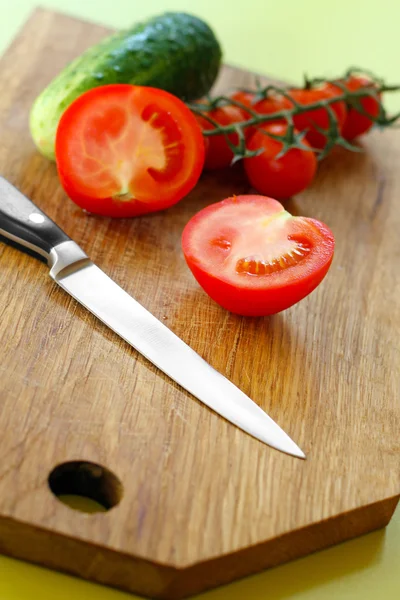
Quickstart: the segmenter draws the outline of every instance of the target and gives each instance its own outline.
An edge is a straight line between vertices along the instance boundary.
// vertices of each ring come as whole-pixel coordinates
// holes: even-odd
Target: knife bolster
[[[49,256],[48,263],[51,269],[50,272],[50,276],[55,280],[63,270],[66,269],[72,265],[76,266],[80,262],[85,262],[90,261],[88,257],[76,243],[70,240],[63,242],[52,249]]]

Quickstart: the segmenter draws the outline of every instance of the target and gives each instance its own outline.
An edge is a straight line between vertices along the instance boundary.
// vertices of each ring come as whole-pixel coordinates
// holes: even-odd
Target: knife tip
[[[263,430],[261,436],[259,431],[257,436],[252,431],[251,433],[261,441],[274,448],[282,452],[300,459],[304,460],[306,459],[306,455],[287,433],[282,430],[279,425],[273,421],[265,414],[266,419],[268,419],[268,426],[267,431]]]
[[[306,460],[306,456],[304,452],[293,442],[292,441],[292,445],[289,451],[289,453],[293,456],[301,459]]]
[[[294,454],[294,456],[304,460],[306,460],[306,458],[307,458],[305,454],[302,450],[298,449],[298,452]]]

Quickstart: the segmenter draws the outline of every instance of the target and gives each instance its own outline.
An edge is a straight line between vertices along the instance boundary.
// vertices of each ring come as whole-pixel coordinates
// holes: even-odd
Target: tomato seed
[[[280,271],[297,264],[302,260],[311,249],[310,247],[302,243],[298,243],[296,246],[283,255],[278,258],[274,258],[270,260],[266,260],[258,256],[247,256],[249,257],[239,259],[236,264],[236,272],[240,274],[256,275],[257,276],[269,274]]]
[[[228,240],[222,237],[221,238],[217,238],[211,241],[211,244],[225,250],[229,250],[231,247],[231,242]]]

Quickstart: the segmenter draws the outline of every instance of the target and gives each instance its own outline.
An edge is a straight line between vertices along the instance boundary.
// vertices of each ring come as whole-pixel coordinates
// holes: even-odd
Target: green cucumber
[[[208,93],[215,80],[221,64],[221,48],[213,32],[207,24],[199,18],[183,13],[166,13],[135,26],[131,29],[114,34],[88,50],[65,68],[38,97],[32,107],[30,117],[30,128],[32,137],[39,151],[49,158],[54,160],[54,145],[57,126],[62,114],[75,99],[88,90],[97,86],[115,83],[126,83],[160,88],[170,92],[185,101],[193,101]]]

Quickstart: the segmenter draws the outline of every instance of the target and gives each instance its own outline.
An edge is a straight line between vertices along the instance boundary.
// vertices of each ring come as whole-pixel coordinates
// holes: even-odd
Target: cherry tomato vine
[[[305,80],[304,89],[310,90],[328,84],[337,88],[338,94],[306,104],[302,104],[295,100],[289,88],[270,84],[263,86],[258,79],[255,89],[240,88],[242,92],[253,95],[252,104],[248,105],[226,95],[220,95],[213,98],[209,96],[203,101],[188,106],[194,113],[209,122],[213,127],[202,132],[206,138],[222,134],[233,153],[232,164],[242,159],[258,156],[264,149],[249,149],[247,130],[280,120],[286,121],[287,127],[284,135],[276,135],[270,132],[264,132],[268,136],[281,142],[282,148],[277,158],[283,157],[291,148],[316,152],[319,161],[325,158],[335,146],[341,146],[352,151],[359,152],[363,149],[344,138],[332,105],[344,101],[348,109],[352,108],[372,121],[374,125],[381,129],[391,127],[400,117],[400,113],[389,115],[381,101],[382,93],[400,91],[400,85],[387,85],[383,79],[364,69],[349,68],[343,77],[334,79],[315,78]],[[313,127],[327,138],[324,148],[314,148],[304,142],[307,131],[297,131],[293,117],[324,108],[328,117],[328,128],[321,128],[314,122]],[[225,106],[235,106],[243,111],[243,120],[223,126],[210,116],[210,112]],[[267,114],[260,114],[256,109],[257,102],[278,96],[290,100],[291,107]],[[346,81],[353,76],[361,74],[367,76],[371,84],[355,89],[350,89],[346,85]],[[372,98],[380,105],[376,116],[365,110],[363,102],[367,98]],[[236,134],[239,143],[233,143],[231,134]]]

